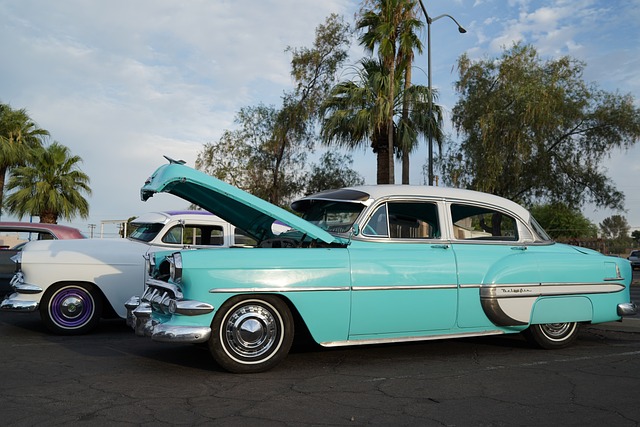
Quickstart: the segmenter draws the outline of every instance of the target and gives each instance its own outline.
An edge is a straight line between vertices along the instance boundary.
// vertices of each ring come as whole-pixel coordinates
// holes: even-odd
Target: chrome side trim
[[[287,288],[279,287],[267,288],[269,287],[261,288],[254,287],[252,288],[214,288],[209,290],[209,293],[254,293],[267,292],[271,293],[294,292],[309,292],[348,291],[352,288],[348,286],[342,286],[338,287],[295,287]]]
[[[504,331],[496,330],[491,330],[489,331],[475,332],[456,334],[442,334],[426,336],[400,337],[371,339],[337,341],[321,342],[320,345],[324,347],[335,347],[348,346],[393,343],[414,342],[434,340],[456,338],[463,338],[494,335],[504,334]]]
[[[352,291],[360,291],[383,290],[387,291],[392,290],[414,290],[437,289],[456,289],[459,287],[455,284],[450,285],[414,285],[392,286],[394,285],[386,286],[362,286],[352,287]]]
[[[25,312],[32,312],[37,310],[40,302],[34,301],[28,301],[16,299],[11,299],[13,298],[9,297],[0,302],[0,310],[6,311]]]
[[[174,326],[162,324],[156,324],[153,328],[151,338],[155,341],[161,342],[182,343],[202,343],[207,341],[211,334],[211,328],[207,327],[191,326]]]
[[[630,303],[624,303],[618,304],[617,309],[617,314],[620,316],[632,316],[638,313],[638,309],[637,305],[633,302],[628,302]]]
[[[378,290],[383,291],[396,290],[461,289],[481,289],[481,295],[485,298],[496,298],[519,297],[565,295],[607,293],[614,293],[623,290],[625,286],[619,283],[601,282],[603,283],[546,283],[524,284],[502,284],[498,285],[466,284],[459,286],[455,284],[423,285],[354,286],[326,287],[306,287],[284,288],[280,287],[264,288],[253,287],[249,288],[214,288],[209,290],[210,293],[247,293],[268,292],[272,293],[291,292],[347,291],[367,291]]]
[[[542,296],[572,295],[587,294],[616,293],[626,288],[623,284],[602,282],[603,283],[547,283],[525,284],[489,285],[485,285],[481,286],[481,298],[510,298]]]

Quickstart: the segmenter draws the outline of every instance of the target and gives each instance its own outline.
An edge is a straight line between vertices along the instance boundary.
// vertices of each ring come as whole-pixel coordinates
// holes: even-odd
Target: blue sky
[[[240,108],[261,103],[279,105],[282,93],[292,88],[287,47],[311,46],[316,26],[334,11],[351,23],[359,2],[350,0],[149,0],[94,2],[75,0],[0,0],[0,102],[26,109],[39,126],[50,131],[52,137],[83,158],[82,170],[91,177],[90,219],[76,219],[70,223],[87,233],[91,223],[131,217],[148,211],[186,207],[181,200],[165,194],[141,203],[138,190],[154,169],[164,162],[162,155],[184,159],[191,166],[204,143],[216,141],[225,129],[233,129],[233,118]],[[571,0],[549,1],[509,0],[423,0],[430,15],[452,14],[469,32],[461,34],[447,17],[432,23],[432,56],[433,86],[440,92],[440,102],[448,112],[457,100],[453,87],[456,59],[464,52],[473,58],[495,57],[518,40],[534,45],[545,59],[568,54],[587,63],[584,79],[608,91],[632,94],[640,107],[640,0]],[[624,152],[615,152],[604,165],[619,189],[626,194],[626,216],[631,226],[640,229],[640,146]],[[370,152],[354,151],[355,167],[369,183],[375,183],[375,158]],[[426,161],[425,146],[412,157],[411,183],[423,184],[422,167]],[[415,83],[427,85],[427,55],[416,59]],[[587,207],[583,213],[596,223],[617,212]],[[364,52],[354,43],[351,63],[357,62]],[[316,155],[325,149],[319,146]]]

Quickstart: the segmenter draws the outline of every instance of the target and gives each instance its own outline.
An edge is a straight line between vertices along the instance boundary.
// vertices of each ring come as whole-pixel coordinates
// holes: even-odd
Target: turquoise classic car
[[[144,295],[132,297],[127,303],[128,321],[138,335],[151,337],[154,341],[182,343],[207,343],[214,359],[226,370],[237,373],[260,372],[274,367],[286,357],[297,329],[307,331],[318,344],[329,347],[518,333],[523,332],[532,343],[547,349],[565,347],[576,339],[579,325],[615,321],[638,311],[629,294],[632,272],[629,260],[606,256],[592,250],[554,243],[525,208],[497,196],[467,190],[422,186],[365,186],[332,190],[305,197],[291,204],[300,217],[174,160],[156,170],[141,189],[142,200],[162,192],[176,195],[213,213],[235,225],[256,241],[252,246],[156,253],[149,257],[150,277]]]

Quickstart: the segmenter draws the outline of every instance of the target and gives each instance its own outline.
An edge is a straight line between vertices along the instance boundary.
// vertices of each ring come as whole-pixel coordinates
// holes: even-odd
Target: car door
[[[440,207],[436,202],[419,200],[389,200],[372,207],[371,214],[363,223],[360,238],[353,241],[349,248],[352,268],[352,304],[350,330],[350,339],[367,339],[428,334],[428,331],[445,330],[455,325],[457,304],[457,283],[454,256],[447,241],[441,239]]]
[[[540,278],[537,257],[528,247],[521,236],[525,230],[520,220],[505,210],[498,207],[466,202],[447,203],[447,208],[453,227],[452,248],[456,258],[460,290],[458,308],[458,326],[462,328],[492,328],[495,324],[496,312],[501,309],[493,304],[497,301],[490,299],[490,291],[494,285],[512,285],[516,286],[535,283],[539,283]],[[520,314],[517,324],[526,324],[529,318],[531,301],[524,295],[518,295],[502,304],[520,305],[514,310]],[[493,322],[487,315],[493,316]]]

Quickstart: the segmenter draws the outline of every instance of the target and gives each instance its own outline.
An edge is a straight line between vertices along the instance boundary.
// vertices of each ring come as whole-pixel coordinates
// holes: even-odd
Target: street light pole
[[[432,74],[431,65],[431,23],[441,18],[446,17],[450,18],[458,27],[458,31],[462,34],[467,32],[451,15],[445,14],[440,15],[434,18],[430,18],[422,1],[423,0],[419,0],[420,5],[425,16],[427,24],[427,50],[428,72],[428,106],[429,120],[431,120],[433,116]],[[434,182],[433,159],[433,127],[429,125],[428,146],[428,185],[432,186]]]

